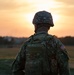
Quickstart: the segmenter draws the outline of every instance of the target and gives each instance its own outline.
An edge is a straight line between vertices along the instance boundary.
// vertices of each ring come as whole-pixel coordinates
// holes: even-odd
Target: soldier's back
[[[30,41],[28,45],[27,44],[26,53],[26,59],[25,74],[28,75],[49,75],[49,74],[53,75],[57,75],[57,64],[55,54],[55,50],[54,46],[55,46],[53,38],[53,36],[49,35],[46,33],[38,33],[32,36]]]

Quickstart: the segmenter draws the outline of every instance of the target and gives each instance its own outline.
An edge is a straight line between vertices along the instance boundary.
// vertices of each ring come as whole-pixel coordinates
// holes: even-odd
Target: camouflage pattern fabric
[[[48,23],[52,28],[54,26],[53,19],[51,13],[50,13],[46,11],[40,11],[36,13],[33,19],[33,22],[31,23],[36,24],[42,24],[40,23],[44,24],[42,23]]]
[[[51,58],[51,60],[49,60],[50,62],[48,65],[51,64],[50,69],[51,67],[50,72],[51,70],[50,74],[53,75],[70,75],[69,64],[68,65],[69,58],[66,50],[64,46],[59,40],[51,35],[50,34],[47,38],[48,41],[46,42],[47,44],[46,43],[47,47],[47,50],[48,48],[47,53],[48,57],[45,59],[49,59],[49,56],[51,52],[54,54]],[[30,41],[32,37],[30,37],[29,40],[26,41],[22,47],[15,60],[12,65],[12,75],[39,75],[39,73],[36,72],[40,72],[38,71],[35,72],[38,74],[32,74],[28,73],[30,74],[25,74],[26,68],[25,66],[26,62],[26,49],[27,45]],[[41,38],[47,33],[41,32],[40,33],[36,33],[36,37],[34,38]],[[50,53],[49,48],[52,47],[54,48],[54,51],[51,51]],[[40,74],[42,75],[50,75],[48,74]],[[46,65],[45,65],[46,68],[48,66]],[[53,39],[51,38],[53,37]],[[31,69],[30,70],[31,72]]]

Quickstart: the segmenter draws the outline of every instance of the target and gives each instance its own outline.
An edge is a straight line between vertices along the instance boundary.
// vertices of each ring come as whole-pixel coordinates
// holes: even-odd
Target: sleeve
[[[59,75],[70,75],[69,63],[69,59],[67,51],[64,45],[58,40],[57,41],[57,52],[56,52],[58,64]]]
[[[25,53],[26,55],[25,50],[25,46],[24,44],[21,48],[21,49],[18,54],[12,65],[12,75],[25,75],[24,68],[25,70],[25,63],[26,57]]]

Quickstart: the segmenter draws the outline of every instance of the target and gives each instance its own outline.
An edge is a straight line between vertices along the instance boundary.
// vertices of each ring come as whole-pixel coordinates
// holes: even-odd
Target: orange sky
[[[0,0],[0,36],[8,36],[23,37],[27,37],[34,33],[34,28],[32,22],[33,17],[34,15],[37,11],[46,10],[50,12],[51,12],[51,13],[53,16],[55,26],[54,27],[50,29],[49,33],[53,35],[55,35],[59,37],[66,36],[74,36],[74,0],[39,0],[41,1],[35,0]]]

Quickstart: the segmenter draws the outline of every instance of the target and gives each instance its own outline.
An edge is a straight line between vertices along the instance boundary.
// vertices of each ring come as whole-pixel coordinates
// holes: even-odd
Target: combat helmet
[[[53,21],[53,19],[51,13],[50,13],[46,11],[40,11],[36,13],[33,19],[32,23],[35,25],[43,23],[47,24],[52,27],[54,26]]]

